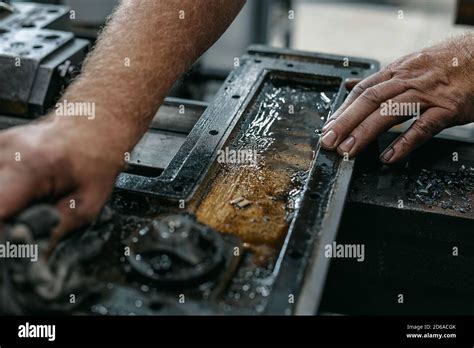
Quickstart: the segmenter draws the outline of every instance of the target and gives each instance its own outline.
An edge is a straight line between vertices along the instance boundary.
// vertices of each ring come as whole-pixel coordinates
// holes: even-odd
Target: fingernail
[[[387,149],[381,156],[382,159],[387,162],[390,161],[390,160],[393,156],[394,152],[393,148],[389,148],[391,149]]]
[[[353,147],[355,143],[355,139],[353,136],[349,136],[339,147],[339,149],[343,151],[348,153]]]
[[[322,138],[321,141],[324,145],[328,147],[332,147],[335,143],[337,139],[337,135],[336,134],[333,130],[329,130]]]
[[[335,120],[331,120],[323,126],[322,131],[325,132],[334,121]]]

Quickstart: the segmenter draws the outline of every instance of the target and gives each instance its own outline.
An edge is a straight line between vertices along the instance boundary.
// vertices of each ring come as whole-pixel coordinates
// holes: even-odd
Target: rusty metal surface
[[[292,82],[277,76],[272,76],[265,82],[259,95],[249,109],[238,132],[232,136],[232,140],[224,147],[230,151],[250,151],[255,154],[255,163],[217,163],[220,172],[210,180],[210,187],[197,211],[197,219],[223,232],[238,234],[245,242],[255,245],[273,246],[278,250],[283,242],[297,201],[303,189],[317,146],[318,136],[315,131],[321,128],[329,113],[339,87],[337,81],[326,80],[312,81],[315,85]],[[247,207],[237,208],[229,202],[239,197],[244,197],[250,202]]]

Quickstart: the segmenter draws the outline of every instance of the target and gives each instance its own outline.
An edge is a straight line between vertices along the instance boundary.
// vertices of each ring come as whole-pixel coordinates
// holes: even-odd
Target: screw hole
[[[354,75],[359,75],[359,72],[357,71],[352,71],[351,74]]]
[[[312,200],[316,200],[320,199],[321,195],[321,194],[317,192],[313,192],[309,194],[309,198],[314,199]]]
[[[239,99],[240,97],[240,95],[233,95],[232,98],[235,99]]]
[[[60,36],[56,35],[48,35],[44,37],[45,40],[50,41],[56,40],[60,38]]]
[[[294,67],[294,64],[290,63],[286,64],[287,66],[287,67],[293,68],[291,67]]]
[[[300,251],[296,250],[292,249],[294,250],[291,250],[289,254],[292,259],[297,260],[301,259],[304,255]]]
[[[260,63],[263,62],[259,59],[255,59],[254,62],[256,63]]]
[[[215,136],[219,134],[220,133],[216,130],[211,130],[209,133],[210,135]]]

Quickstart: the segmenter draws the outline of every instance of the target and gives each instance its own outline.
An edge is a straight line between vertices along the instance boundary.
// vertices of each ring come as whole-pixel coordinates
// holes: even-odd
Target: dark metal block
[[[14,5],[15,12],[1,16],[0,22],[0,113],[26,117],[35,117],[45,113],[54,103],[61,91],[79,69],[88,49],[89,43],[84,40],[75,39],[73,34],[67,31],[69,27],[69,10],[66,6],[46,5],[31,3],[19,3]]]
[[[15,3],[11,5],[14,9],[14,12],[5,14],[0,17],[0,29],[9,30],[16,30],[26,28],[35,28],[39,29],[43,28],[66,31],[70,30],[69,13],[69,8],[66,6],[32,3]]]

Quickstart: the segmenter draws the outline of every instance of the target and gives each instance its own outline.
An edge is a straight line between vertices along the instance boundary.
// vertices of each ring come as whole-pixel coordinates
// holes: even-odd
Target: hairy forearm
[[[210,47],[225,30],[238,13],[243,4],[244,0],[182,0],[178,1],[124,0],[118,8],[99,39],[95,48],[86,61],[81,76],[72,84],[62,98],[69,103],[94,103],[96,111],[96,119],[88,121],[82,118],[55,118],[55,122],[68,128],[74,127],[76,132],[90,132],[107,138],[109,148],[119,151],[130,151],[146,130],[157,109],[178,77],[206,50]]]

